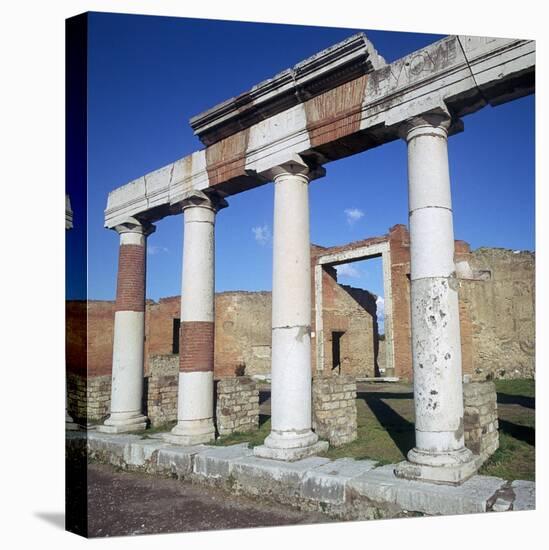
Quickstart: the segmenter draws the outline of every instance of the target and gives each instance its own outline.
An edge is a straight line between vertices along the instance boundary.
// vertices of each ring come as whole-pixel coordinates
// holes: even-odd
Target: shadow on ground
[[[517,405],[531,409],[535,409],[535,398],[531,397],[501,393],[498,392],[497,397],[497,403],[500,404]]]
[[[499,419],[499,430],[511,436],[516,439],[524,442],[532,446],[535,446],[535,429],[531,427],[517,424],[507,421],[508,420]]]
[[[413,393],[371,392],[357,392],[357,399],[363,399],[380,424],[387,432],[404,457],[414,445],[415,441],[415,427],[413,423],[409,421],[383,400],[388,399],[403,399],[408,400],[413,399]]]

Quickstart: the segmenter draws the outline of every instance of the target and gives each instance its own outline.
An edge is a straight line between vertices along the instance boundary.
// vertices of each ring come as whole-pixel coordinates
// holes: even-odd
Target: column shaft
[[[271,432],[262,446],[254,448],[254,453],[259,456],[285,460],[294,460],[315,453],[327,446],[324,442],[318,442],[318,436],[311,431],[311,284],[308,189],[309,177],[303,173],[282,172],[275,177],[272,310],[271,426]]]
[[[215,200],[199,192],[183,202],[184,224],[184,243],[182,279],[180,344],[180,366],[178,390],[178,419],[177,424],[170,433],[166,435],[166,440],[178,444],[189,445],[207,442],[215,439],[214,414],[213,400],[214,394],[214,306],[214,228],[216,211],[226,205],[225,201]]]
[[[464,445],[463,406],[458,290],[454,261],[454,237],[447,146],[448,120],[437,118],[417,121],[407,130],[409,193],[409,213],[411,260],[411,308],[416,444],[407,456],[413,467],[406,463],[396,472],[404,477],[415,477],[440,482],[459,483],[474,473],[476,464],[471,453]]]
[[[145,428],[147,419],[142,413],[144,364],[145,300],[146,257],[146,237],[153,231],[153,227],[136,224],[123,224],[115,228],[120,235],[120,245],[116,302],[115,307],[113,353],[112,373],[111,406],[110,416],[99,429],[106,432],[117,433],[141,430]]]

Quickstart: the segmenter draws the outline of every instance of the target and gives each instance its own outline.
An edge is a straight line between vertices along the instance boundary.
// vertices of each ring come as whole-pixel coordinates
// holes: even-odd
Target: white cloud
[[[384,298],[380,296],[378,296],[376,302],[377,313],[378,321],[383,321],[384,319]]]
[[[351,278],[361,278],[361,272],[355,267],[351,264],[343,264],[335,266],[338,276],[346,277]]]
[[[166,253],[170,251],[167,247],[152,245],[147,246],[147,251],[149,255],[155,255],[161,253]]]
[[[357,208],[348,208],[350,209],[345,209],[344,212],[346,216],[347,222],[349,225],[353,225],[355,223],[364,216],[364,212],[361,210]]]
[[[271,233],[268,225],[264,224],[266,225],[252,227],[252,231],[255,239],[259,244],[263,246],[268,243],[271,239]]]

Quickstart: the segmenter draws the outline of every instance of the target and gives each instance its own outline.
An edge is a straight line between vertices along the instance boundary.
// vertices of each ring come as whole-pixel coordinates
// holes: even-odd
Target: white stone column
[[[120,243],[117,288],[115,311],[112,371],[111,405],[110,416],[98,430],[109,433],[122,433],[146,429],[147,418],[142,412],[144,364],[146,251],[147,236],[154,232],[155,228],[149,224],[142,224],[134,219],[125,223],[119,225],[114,228],[120,236]]]
[[[395,472],[400,477],[444,483],[459,484],[476,472],[479,463],[464,444],[462,373],[458,295],[458,282],[455,273],[453,219],[451,200],[447,145],[449,118],[442,115],[426,115],[410,122],[404,130],[408,148],[409,214],[411,256],[411,309],[416,445],[408,454],[408,462],[400,463]]]
[[[264,445],[254,448],[255,456],[285,460],[296,460],[324,450],[328,447],[327,442],[320,442],[317,435],[312,431],[311,392],[311,272],[308,187],[311,176],[309,168],[301,159],[297,158],[273,171],[275,191],[274,207],[272,312],[271,418],[271,433],[265,440]]]
[[[178,387],[178,414],[177,423],[170,433],[165,435],[165,439],[171,443],[185,445],[191,445],[208,442],[215,439],[214,415],[214,386],[213,382],[214,368],[215,293],[214,286],[214,238],[215,218],[217,211],[227,205],[226,201],[214,196],[209,196],[200,191],[195,191],[181,203],[184,216],[184,235],[181,303],[180,352],[180,367]]]

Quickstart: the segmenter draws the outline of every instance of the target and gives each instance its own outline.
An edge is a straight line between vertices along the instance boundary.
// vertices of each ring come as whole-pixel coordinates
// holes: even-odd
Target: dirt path
[[[222,529],[290,525],[329,522],[330,518],[319,513],[305,513],[280,505],[264,504],[249,498],[232,496],[222,491],[172,479],[162,478],[127,472],[118,472],[106,465],[92,464],[88,468],[89,537],[99,537]]]

